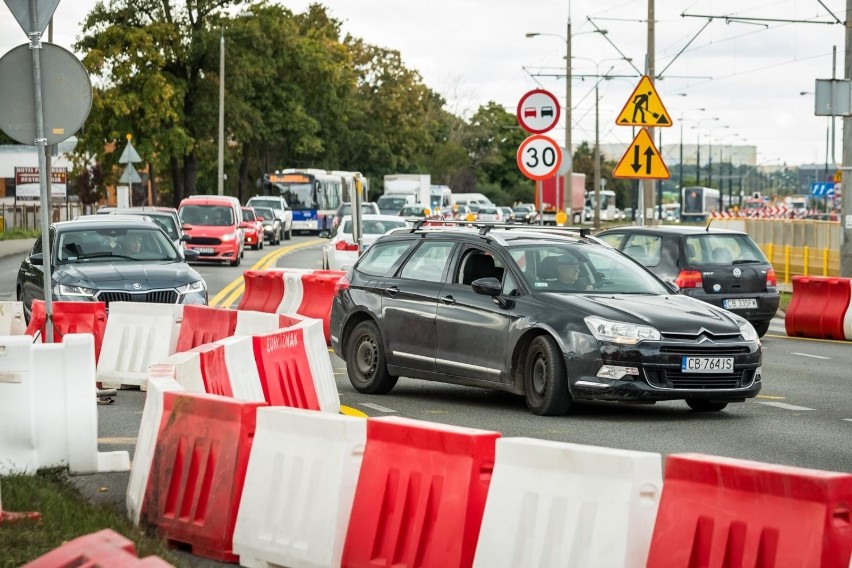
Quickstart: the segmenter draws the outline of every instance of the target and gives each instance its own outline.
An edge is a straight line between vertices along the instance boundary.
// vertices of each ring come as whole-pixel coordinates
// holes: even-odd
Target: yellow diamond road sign
[[[627,126],[672,127],[672,120],[649,77],[643,76],[616,119],[616,125]]]
[[[650,179],[670,179],[670,173],[661,156],[654,144],[647,130],[643,128],[638,133],[614,169],[613,176],[617,178]]]

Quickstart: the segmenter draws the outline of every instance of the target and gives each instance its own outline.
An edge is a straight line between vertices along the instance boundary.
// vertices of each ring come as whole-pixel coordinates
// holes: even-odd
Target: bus
[[[719,189],[696,186],[691,187],[685,187],[682,189],[681,212],[681,222],[704,222],[715,211],[720,211],[721,202]]]
[[[603,221],[610,221],[615,220],[616,216],[615,193],[613,190],[599,190],[600,212],[600,219]],[[585,205],[590,220],[594,218],[594,191],[587,191]]]
[[[292,210],[293,216],[292,230],[301,231],[320,232],[331,228],[334,215],[339,205],[350,200],[351,193],[354,189],[354,174],[350,176],[351,172],[331,171],[311,168],[301,169],[290,168],[264,175],[263,195],[283,196]]]

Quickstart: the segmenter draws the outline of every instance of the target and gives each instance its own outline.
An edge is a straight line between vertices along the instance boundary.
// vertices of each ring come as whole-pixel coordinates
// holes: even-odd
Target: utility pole
[[[647,75],[653,84],[655,77],[655,15],[654,0],[648,0],[647,37],[647,52],[646,59]],[[649,179],[645,179],[642,183],[643,191],[643,197],[640,210],[643,220],[648,209],[654,210],[653,206],[655,197],[655,180]],[[656,224],[653,213],[648,221],[649,226]],[[651,141],[654,139],[654,131],[652,127],[648,129]]]
[[[599,98],[598,83],[595,86],[595,124],[594,171],[594,229],[600,229],[600,217],[601,201],[600,197],[601,183],[600,151],[599,144]]]
[[[572,30],[570,10],[570,0],[566,34],[566,94],[565,117],[565,149],[567,152],[568,165],[564,183],[564,195],[560,203],[559,196],[559,187],[558,178],[556,181],[557,205],[561,204],[563,210],[565,210],[565,203],[573,204],[573,162],[572,139],[571,126],[572,128]],[[573,212],[570,208],[566,213],[570,216],[568,220],[572,220]]]
[[[852,170],[844,170],[842,185],[843,193],[841,211],[840,267],[840,277],[852,277],[852,178]],[[852,0],[846,0],[845,36],[845,67],[844,78],[852,80]],[[843,116],[843,148],[842,163],[845,168],[852,166],[852,116]]]

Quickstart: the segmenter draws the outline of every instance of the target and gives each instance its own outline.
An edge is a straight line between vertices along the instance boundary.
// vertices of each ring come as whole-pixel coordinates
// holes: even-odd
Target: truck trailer
[[[566,176],[558,175],[542,181],[537,184],[535,192],[535,205],[545,225],[556,225],[556,213],[563,210],[568,216],[567,224],[581,224],[585,205],[586,175],[581,173],[573,173],[571,188],[566,192]]]

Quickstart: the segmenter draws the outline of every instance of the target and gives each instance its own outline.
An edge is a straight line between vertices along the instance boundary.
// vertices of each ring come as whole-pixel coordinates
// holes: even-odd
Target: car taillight
[[[681,270],[674,282],[682,289],[689,288],[699,288],[703,287],[703,279],[700,271],[690,270]]]
[[[335,250],[346,251],[357,251],[358,249],[357,244],[345,242],[346,241],[339,241],[335,246]]]
[[[766,279],[766,285],[774,287],[777,286],[777,279],[776,274],[773,268],[769,268],[767,272]]]
[[[347,276],[342,276],[336,283],[334,289],[334,293],[335,295],[340,291],[348,289],[350,285],[350,282]]]

